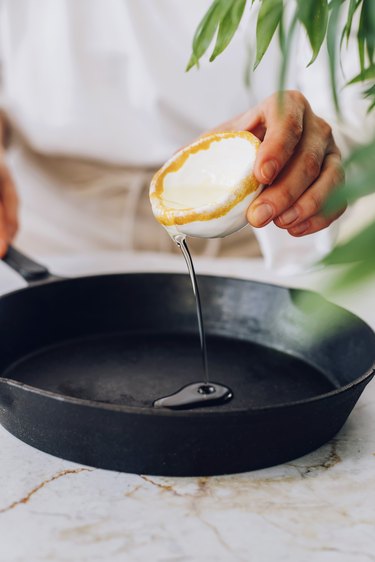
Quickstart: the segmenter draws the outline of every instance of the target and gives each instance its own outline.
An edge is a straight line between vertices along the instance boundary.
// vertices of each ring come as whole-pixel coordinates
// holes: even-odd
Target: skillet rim
[[[168,417],[192,418],[223,416],[254,415],[264,412],[290,409],[319,401],[326,400],[345,393],[369,379],[367,385],[375,374],[375,358],[373,363],[367,371],[347,384],[328,392],[305,399],[266,406],[212,412],[212,410],[195,408],[187,410],[159,409],[143,406],[131,406],[106,403],[72,397],[36,387],[5,377],[0,376],[0,384],[17,388],[35,395],[76,405],[128,414]],[[131,277],[140,276],[153,277],[157,276],[166,277],[183,277],[188,278],[188,274],[177,272],[125,272],[121,273],[112,273],[87,275],[67,278],[51,276],[51,277],[4,294],[0,295],[0,302],[8,297],[47,285],[51,285],[90,280],[103,280],[109,278]],[[316,295],[331,306],[343,312],[362,324],[364,328],[369,330],[375,338],[375,332],[367,322],[352,312],[330,301],[326,297],[314,290],[296,287],[292,287],[238,277],[226,277],[228,276],[198,274],[198,278],[219,279],[225,281],[233,281],[271,287],[287,291],[299,291]]]

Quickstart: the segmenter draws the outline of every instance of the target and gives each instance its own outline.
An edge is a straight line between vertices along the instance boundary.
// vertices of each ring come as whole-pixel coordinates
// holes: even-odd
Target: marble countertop
[[[167,478],[118,473],[81,466],[40,452],[19,441],[0,427],[0,562],[81,561],[224,562],[364,562],[375,561],[375,382],[367,388],[343,429],[332,441],[311,454],[280,466],[238,475],[203,478]],[[177,256],[106,254],[105,255],[50,258],[44,260],[55,273],[71,275],[100,272],[163,270],[168,271],[184,271],[184,265]],[[197,259],[197,271],[266,280],[283,284],[325,290],[327,275],[322,271],[299,277],[277,279],[263,268],[261,261],[221,260]],[[336,295],[333,299],[355,312],[375,328],[375,287],[373,281],[350,295]],[[25,283],[0,263],[0,293],[7,292]]]

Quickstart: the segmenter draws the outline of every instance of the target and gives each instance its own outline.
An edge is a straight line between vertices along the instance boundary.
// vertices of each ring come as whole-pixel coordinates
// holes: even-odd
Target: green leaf
[[[336,84],[336,71],[337,49],[337,31],[342,1],[340,0],[331,0],[330,7],[331,11],[328,22],[327,31],[327,47],[328,53],[331,88],[334,104],[337,112],[340,113]]]
[[[283,17],[281,17],[279,23],[278,33],[279,39],[279,45],[282,53],[283,52],[285,51],[285,44],[286,40],[285,33]]]
[[[335,190],[328,199],[324,208],[324,212],[329,215],[341,208],[347,203],[351,203],[362,197],[370,194],[375,191],[375,139],[368,144],[360,147],[354,151],[344,164],[346,170],[353,168],[350,181]]]
[[[375,261],[375,222],[368,225],[346,242],[335,247],[329,255],[325,257],[322,261],[323,264],[328,265],[348,263],[366,260]]]
[[[221,20],[225,15],[229,8],[231,8],[233,1],[223,0],[214,0],[210,7],[199,24],[193,39],[192,50],[192,54],[185,70],[188,71],[194,66],[199,66],[199,61],[206,51],[211,43]]]
[[[297,16],[306,30],[313,53],[313,55],[309,63],[310,66],[315,60],[319,52],[326,34],[328,18],[328,5],[327,0],[297,0]]]
[[[283,89],[284,90],[289,59],[291,46],[293,41],[294,35],[296,28],[297,20],[297,16],[295,13],[287,33],[284,39],[282,47],[282,60],[280,68],[279,79],[279,104],[282,110]]]
[[[360,73],[350,80],[347,84],[348,85],[371,79],[375,79],[375,64],[373,64],[363,70],[364,71]]]
[[[360,66],[360,70],[363,75],[365,68],[365,51],[366,29],[366,4],[364,0],[363,2],[360,17],[357,38],[359,56]]]
[[[365,24],[366,46],[367,54],[370,64],[372,64],[374,60],[375,38],[375,4],[373,0],[364,0],[365,16]]]
[[[252,67],[253,53],[250,44],[246,44],[246,55],[243,72],[243,78],[245,86],[249,89],[251,84]]]
[[[340,43],[340,48],[345,37],[346,39],[346,46],[348,46],[352,25],[353,18],[356,11],[362,0],[350,0],[348,11],[348,14],[346,23],[343,29],[341,38]]]
[[[230,8],[220,22],[216,43],[212,54],[210,58],[210,62],[214,61],[216,57],[224,51],[232,39],[238,27],[242,17],[246,3],[246,0],[234,0]]]
[[[346,167],[353,165],[357,165],[362,168],[365,167],[367,170],[370,165],[371,167],[374,165],[375,157],[375,139],[374,139],[365,145],[362,145],[351,152],[350,156],[346,159],[345,164]]]
[[[254,65],[254,70],[256,69],[263,57],[269,45],[283,14],[283,0],[263,0],[258,15],[256,29],[256,40],[257,44],[256,55],[256,59]]]
[[[349,289],[353,290],[354,287],[366,281],[375,274],[375,258],[355,263],[350,268],[343,272],[341,274],[327,291],[328,294],[335,294],[338,292],[342,292]]]
[[[364,95],[365,98],[369,98],[371,100],[368,108],[368,112],[371,112],[375,107],[375,84],[372,85],[372,86],[365,90],[363,95]]]
[[[375,38],[375,4],[373,0],[370,2],[367,0],[366,9],[366,15],[367,31],[366,35],[367,53],[368,58],[371,64],[374,62]]]
[[[375,192],[375,184],[374,180],[375,174],[375,165],[373,169],[370,173],[358,173],[354,181],[354,179],[335,191],[328,200],[324,208],[324,214],[330,215],[342,208],[347,204],[350,204],[365,196]]]

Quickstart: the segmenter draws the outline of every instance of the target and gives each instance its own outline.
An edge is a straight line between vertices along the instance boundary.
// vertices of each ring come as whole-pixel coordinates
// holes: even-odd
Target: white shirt
[[[12,0],[3,2],[1,17],[0,48],[3,71],[3,105],[7,113],[27,137],[31,145],[41,151],[93,158],[128,165],[160,165],[180,146],[192,140],[203,131],[218,124],[226,118],[248,108],[253,101],[243,85],[242,77],[246,51],[241,36],[235,41],[231,56],[223,56],[217,65],[186,73],[185,68],[190,52],[193,32],[210,1],[142,0]]]
[[[3,107],[29,140],[32,146],[41,151],[76,155],[133,165],[159,165],[182,144],[189,142],[203,131],[250,107],[277,89],[279,54],[275,43],[253,76],[251,90],[247,89],[243,79],[250,39],[254,36],[253,10],[248,7],[240,30],[227,50],[212,64],[204,61],[200,70],[185,71],[195,29],[211,0],[52,0],[3,0],[0,15],[0,53],[2,68]],[[302,89],[322,117],[332,118],[333,114],[329,91],[328,70],[323,67],[323,58],[306,70],[310,55],[307,45],[296,44],[290,66],[288,87]],[[366,104],[358,99],[358,91],[347,87],[343,93],[344,118],[350,123],[354,139],[366,137],[366,126],[370,130],[371,120],[363,118]],[[356,52],[345,58],[345,70],[349,79],[358,67]]]

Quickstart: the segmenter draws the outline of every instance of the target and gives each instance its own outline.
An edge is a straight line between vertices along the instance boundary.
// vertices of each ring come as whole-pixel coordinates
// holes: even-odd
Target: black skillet
[[[201,362],[194,301],[188,276],[176,274],[116,274],[67,279],[55,278],[44,268],[11,249],[4,260],[28,281],[29,287],[0,297],[0,422],[11,433],[32,446],[57,456],[88,465],[129,472],[179,476],[208,475],[246,471],[284,462],[313,450],[334,436],[344,423],[374,372],[375,352],[375,334],[363,321],[312,292],[313,306],[309,313],[298,304],[301,291],[256,282],[207,276],[199,277],[208,342],[209,363],[212,380],[228,385],[234,392],[232,400],[224,404],[179,411],[152,407],[154,400],[202,378]],[[326,313],[324,324],[335,324],[328,337],[317,339],[317,328],[322,317],[316,314],[317,309]]]

